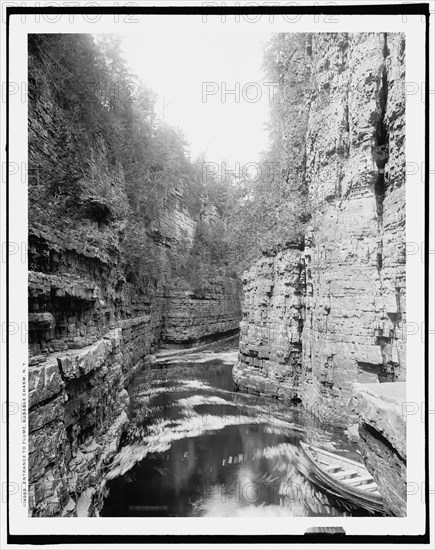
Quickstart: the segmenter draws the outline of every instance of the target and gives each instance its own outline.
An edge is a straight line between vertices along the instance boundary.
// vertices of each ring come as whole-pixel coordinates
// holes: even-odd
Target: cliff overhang
[[[350,405],[359,420],[359,432],[360,438],[358,443],[366,466],[379,486],[379,490],[384,498],[386,511],[395,516],[406,516],[407,493],[406,476],[406,460],[407,456],[406,441],[406,417],[404,413],[404,406],[406,402],[406,382],[389,382],[380,384],[355,384],[352,389]]]

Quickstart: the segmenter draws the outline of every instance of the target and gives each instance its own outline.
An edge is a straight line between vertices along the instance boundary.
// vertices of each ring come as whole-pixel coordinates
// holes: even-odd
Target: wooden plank
[[[357,471],[353,470],[346,470],[336,473],[332,472],[331,474],[334,478],[338,480],[343,478],[347,476],[357,475],[358,473]]]
[[[338,465],[329,465],[324,467],[325,470],[330,471],[334,469],[342,469],[342,467]]]
[[[371,475],[366,475],[368,476],[359,477],[350,479],[342,480],[345,481],[347,484],[352,485],[359,485],[366,481],[373,481],[373,479]],[[362,485],[362,487],[365,487],[365,485]]]
[[[306,445],[309,449],[314,455],[314,452],[330,457],[335,461],[339,460],[339,461],[367,471],[364,466],[364,465],[348,458],[330,452],[311,445]]]

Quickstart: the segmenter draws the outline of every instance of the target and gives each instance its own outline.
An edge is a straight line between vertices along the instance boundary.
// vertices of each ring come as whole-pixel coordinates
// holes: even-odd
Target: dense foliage
[[[172,128],[157,118],[154,111],[155,95],[131,74],[121,54],[120,39],[114,35],[102,36],[96,41],[88,34],[29,35],[29,196],[31,221],[70,231],[97,245],[120,236],[128,274],[132,281],[156,282],[168,268],[184,279],[192,279],[200,286],[205,272],[209,275],[228,274],[227,262],[215,253],[226,227],[220,216],[212,225],[203,220],[203,207],[213,205],[202,180],[202,162],[190,160],[185,137],[176,129]],[[176,207],[189,213],[198,223],[193,246],[180,246],[175,257],[169,253],[163,259],[153,235],[156,231],[155,223],[163,209]]]
[[[305,152],[304,136],[299,127],[304,112],[300,107],[301,99],[308,88],[303,74],[296,80],[291,66],[295,61],[296,55],[305,55],[309,35],[282,33],[273,36],[264,51],[264,62],[265,80],[273,84],[273,99],[270,104],[269,147],[259,160],[257,169],[251,178],[247,177],[237,186],[233,188],[232,208],[229,213],[229,226],[231,233],[231,240],[238,243],[237,266],[239,272],[248,267],[263,252],[287,246],[298,246],[302,241],[305,226],[309,219],[309,212],[307,202],[307,187],[305,183]]]
[[[293,148],[302,146],[295,130],[292,103],[298,101],[300,84],[289,80],[289,68],[296,50],[302,48],[300,35],[280,34],[272,39],[265,52],[265,71],[268,79],[278,84],[271,107],[270,147],[261,158],[254,176],[234,178],[219,172],[212,175],[204,173],[205,158],[190,159],[185,138],[180,132],[159,120],[155,113],[155,94],[131,74],[121,53],[120,40],[116,35],[100,36],[97,41],[91,35],[79,34],[29,35],[29,199],[31,220],[76,233],[97,245],[114,243],[119,236],[128,275],[131,280],[154,284],[167,271],[198,289],[204,288],[209,278],[218,275],[237,276],[265,250],[299,242],[307,219],[305,187],[302,167],[291,161]],[[168,251],[163,261],[155,236],[155,224],[162,210],[176,206],[188,212],[198,222],[193,240],[183,239],[176,252]],[[58,144],[55,150],[46,147],[48,143]]]

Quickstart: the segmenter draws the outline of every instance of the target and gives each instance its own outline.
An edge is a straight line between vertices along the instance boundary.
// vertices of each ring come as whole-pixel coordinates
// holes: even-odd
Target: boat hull
[[[352,503],[356,506],[377,513],[385,513],[382,497],[361,489],[350,486],[346,483],[336,479],[323,468],[318,462],[313,454],[311,446],[301,442],[301,446],[308,461],[311,468],[304,473],[310,480],[326,492],[332,494],[338,498]],[[337,464],[341,463],[352,464],[359,467],[360,472],[363,467],[357,463],[347,459],[343,459],[337,455]],[[335,456],[331,453],[327,453],[331,457]]]

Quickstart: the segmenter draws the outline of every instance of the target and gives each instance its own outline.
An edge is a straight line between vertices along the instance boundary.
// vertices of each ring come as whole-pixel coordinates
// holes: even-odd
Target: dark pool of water
[[[132,422],[119,453],[115,459],[107,481],[108,493],[101,516],[278,516],[324,516],[367,515],[364,511],[352,509],[321,492],[300,473],[300,464],[304,460],[299,443],[302,439],[343,453],[350,458],[358,459],[355,449],[340,430],[326,429],[300,408],[284,405],[274,400],[233,392],[232,362],[218,359],[204,363],[180,363],[154,369],[151,374],[145,373],[138,376],[130,388]]]

